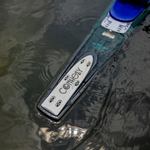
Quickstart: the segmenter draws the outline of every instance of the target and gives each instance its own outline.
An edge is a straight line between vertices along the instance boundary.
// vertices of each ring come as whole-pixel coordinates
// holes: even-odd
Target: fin
[[[77,98],[83,91],[88,84],[88,82],[90,79],[93,73],[92,69],[93,69],[97,61],[97,55],[94,51],[90,51],[92,52],[87,53],[77,60],[70,63],[69,67],[64,71],[62,72],[60,77],[57,80],[52,86],[53,87],[42,100],[39,104],[38,107],[39,109],[50,117],[57,120],[68,110]]]

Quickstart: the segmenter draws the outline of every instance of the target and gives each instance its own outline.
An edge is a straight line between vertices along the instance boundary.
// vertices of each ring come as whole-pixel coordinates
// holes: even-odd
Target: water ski
[[[143,0],[117,0],[111,2],[111,3],[95,25],[87,38],[83,42],[77,50],[69,62],[44,96],[38,105],[39,110],[48,116],[52,118],[57,120],[61,118],[65,113],[74,103],[91,82],[91,81],[99,71],[101,71],[108,61],[134,29],[138,24],[146,15],[149,11],[149,6],[148,4],[150,0],[147,1]]]

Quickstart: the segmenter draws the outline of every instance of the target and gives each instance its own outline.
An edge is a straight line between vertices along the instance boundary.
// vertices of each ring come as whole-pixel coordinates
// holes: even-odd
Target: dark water
[[[67,150],[71,149],[82,150],[150,150],[150,55],[150,14],[146,17],[122,46],[116,54],[112,57],[103,71],[99,73],[85,92],[78,100],[72,108],[59,122],[55,122],[41,115],[36,107],[41,97],[56,78],[63,67],[84,39],[110,2],[110,0],[51,0],[15,0],[11,1],[5,0],[1,0],[0,3],[0,149],[5,150]]]

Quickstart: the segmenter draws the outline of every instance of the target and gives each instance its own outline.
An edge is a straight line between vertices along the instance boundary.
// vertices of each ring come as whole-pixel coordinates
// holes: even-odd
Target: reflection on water
[[[49,131],[50,129],[46,127],[44,127],[40,128],[40,131],[38,132],[39,136],[41,136],[43,140],[48,141],[46,142],[51,143],[59,141],[57,144],[59,147],[59,145],[63,145],[65,143],[63,143],[64,141],[62,140],[68,140],[70,138],[76,138],[76,139],[75,143],[81,140],[86,132],[87,130],[88,129],[84,129],[74,126],[72,126],[68,124],[66,125],[64,125],[57,129],[59,130],[55,131]]]
[[[86,147],[85,150],[94,150],[94,148]],[[99,150],[104,150],[106,149],[102,146]]]
[[[39,112],[36,108],[38,101],[49,86],[55,79],[65,64],[85,37],[89,32],[102,13],[109,4],[110,0],[103,1],[95,0],[91,1],[79,0],[67,0],[63,1],[59,0],[28,0],[24,1],[16,0],[12,1],[2,0],[0,2],[0,95],[0,148],[6,150],[40,150],[44,149],[65,150],[69,149],[86,150],[146,150],[150,149],[150,131],[149,127],[150,121],[150,84],[149,80],[150,68],[150,57],[149,48],[150,46],[149,37],[150,39],[149,30],[150,15],[138,26],[134,32],[122,46],[119,51],[109,62],[104,70],[98,74],[94,81],[63,118],[58,122],[54,122]]]

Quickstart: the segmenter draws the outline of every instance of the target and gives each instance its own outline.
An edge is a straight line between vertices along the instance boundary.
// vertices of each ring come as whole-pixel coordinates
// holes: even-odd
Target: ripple
[[[38,68],[42,70],[42,71],[39,76],[40,79],[45,82],[50,81],[50,79],[52,79],[58,72],[62,66],[68,58],[69,54],[68,52],[62,49],[59,52],[57,51],[52,50],[51,52],[46,54],[45,60],[41,60],[43,61],[42,63],[38,65]]]

